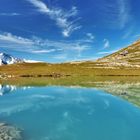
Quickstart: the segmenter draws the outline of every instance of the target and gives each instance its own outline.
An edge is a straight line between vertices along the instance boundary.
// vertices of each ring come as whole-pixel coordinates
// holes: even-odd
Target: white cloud
[[[28,45],[33,45],[34,43],[32,40],[18,36],[13,35],[10,33],[3,33],[1,34],[0,35],[0,40],[3,41],[13,42],[14,43]]]
[[[0,16],[19,16],[21,14],[17,13],[0,13]]]
[[[96,54],[103,55],[111,54],[118,51],[118,49],[114,50],[108,51],[99,52]]]
[[[47,6],[47,5],[42,2],[43,1],[37,0],[27,0],[30,2],[35,6],[37,7],[40,12],[46,13],[50,12],[50,11]]]
[[[103,52],[99,52],[96,54],[102,55],[112,53],[110,51],[108,52],[109,51],[105,51]]]
[[[69,37],[72,32],[81,28],[82,27],[78,25],[77,26],[76,21],[80,19],[77,18],[76,20],[71,20],[73,17],[74,19],[78,12],[78,11],[76,7],[74,6],[70,9],[72,10],[66,11],[60,8],[56,7],[49,7],[43,2],[39,0],[26,0],[28,1],[36,7],[38,8],[38,10],[40,13],[48,15],[50,18],[51,19],[55,21],[57,26],[61,28],[63,36],[65,37]]]
[[[89,39],[94,40],[95,38],[95,36],[91,33],[87,33],[88,34],[86,34],[88,38],[89,36]]]
[[[100,15],[98,16],[104,17],[100,20],[104,22],[103,24],[107,24],[105,25],[110,27],[108,28],[122,29],[126,26],[129,21],[131,21],[132,15],[131,17],[130,11],[131,13],[130,0],[115,0],[117,1],[111,0],[107,1],[105,0],[104,4],[99,6],[101,11]]]
[[[44,62],[42,61],[32,60],[28,60],[24,59],[24,62],[29,63],[33,63]]]
[[[109,48],[110,47],[110,43],[108,39],[105,39],[103,40],[104,44],[104,48]]]
[[[49,49],[51,50],[35,50],[30,52],[37,54],[48,53],[55,52],[57,50],[53,49]]]
[[[54,59],[63,60],[67,58],[68,57],[67,54],[63,54],[65,53],[61,54],[60,54],[53,57]]]
[[[127,29],[122,37],[122,39],[127,39],[129,37],[133,37],[131,35],[133,34],[134,30],[134,26],[129,26],[131,27],[127,27],[129,28]]]
[[[140,40],[140,34],[136,34],[132,36],[132,39],[135,40]],[[134,41],[133,40],[133,42],[134,42]]]
[[[32,53],[32,51],[34,51],[41,50],[39,46],[41,46],[41,42],[40,44],[39,40],[34,39],[30,39],[15,35],[14,35],[10,33],[4,32],[5,33],[1,33],[0,36],[0,44],[1,48],[6,49],[6,48],[8,49],[12,49],[13,51],[24,52]]]
[[[129,14],[130,10],[128,2],[129,4],[129,0],[120,0],[118,1],[119,7],[118,21],[119,22],[120,28],[124,28],[125,26],[128,22],[130,18],[130,12]]]
[[[69,54],[70,52],[74,54],[75,53],[78,55],[75,57],[80,57],[83,52],[90,49],[90,47],[91,47],[89,42],[85,42],[87,41],[85,39],[81,40],[83,39],[79,40],[71,41],[53,41],[47,40],[43,43],[47,44],[44,46],[53,46],[56,50],[57,51],[66,53],[64,54]]]
[[[77,55],[77,57],[81,56],[81,53],[85,52],[85,51],[90,49],[91,45],[92,42],[89,42],[89,39],[86,40],[85,38],[78,40],[68,41],[62,40],[57,41],[53,40],[43,39],[37,37],[33,37],[29,39],[27,38],[22,37],[14,35],[10,33],[1,33],[0,36],[0,44],[1,48],[6,49],[12,49],[13,51],[24,52],[35,54],[44,54],[51,53],[59,55],[62,53],[67,54],[71,53],[72,54]]]
[[[94,61],[98,59],[100,57],[95,57],[83,56],[85,57],[76,58],[72,60],[68,60],[67,62],[70,62],[81,61],[79,62],[84,61]]]

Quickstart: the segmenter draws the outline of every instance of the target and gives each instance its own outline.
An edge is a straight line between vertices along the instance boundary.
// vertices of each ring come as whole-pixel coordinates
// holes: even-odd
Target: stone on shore
[[[9,125],[5,123],[0,123],[0,140],[22,140],[21,134],[21,130],[16,127]]]

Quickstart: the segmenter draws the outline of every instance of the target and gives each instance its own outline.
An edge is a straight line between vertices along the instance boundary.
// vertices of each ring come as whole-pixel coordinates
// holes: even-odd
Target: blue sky
[[[107,55],[117,50],[130,44],[140,38],[140,7],[139,9],[140,1],[138,0],[88,0],[84,1],[78,0],[11,0],[0,0],[0,52],[8,53],[17,57],[26,59],[42,61],[51,62],[61,62],[81,60],[89,60],[96,59],[103,56]]]

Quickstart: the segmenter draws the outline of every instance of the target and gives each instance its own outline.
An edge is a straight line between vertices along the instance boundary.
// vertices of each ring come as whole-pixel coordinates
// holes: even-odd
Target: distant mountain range
[[[0,66],[3,65],[7,65],[19,63],[37,63],[42,61],[29,60],[17,58],[11,55],[4,53],[0,53]]]
[[[5,65],[12,64],[25,62],[21,59],[17,58],[16,58],[8,54],[4,53],[0,53],[0,65]]]

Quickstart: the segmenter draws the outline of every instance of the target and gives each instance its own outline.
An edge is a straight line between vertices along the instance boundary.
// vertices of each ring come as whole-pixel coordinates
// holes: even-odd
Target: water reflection
[[[103,140],[125,140],[123,139],[132,140],[139,140],[140,136],[139,132],[140,126],[140,110],[132,105],[116,97],[96,89],[80,88],[53,87],[35,87],[29,88],[19,87],[9,93],[15,93],[13,94],[7,94],[7,96],[0,96],[0,119],[9,123],[15,124],[24,130],[26,140],[89,140],[94,139]]]
[[[0,96],[2,96],[11,92],[14,90],[16,90],[16,86],[8,85],[0,85]]]
[[[21,89],[25,90],[31,88],[30,86],[18,87],[14,85],[1,85],[0,83],[0,96],[2,96],[7,94],[14,93],[12,92],[18,90],[16,89]]]

